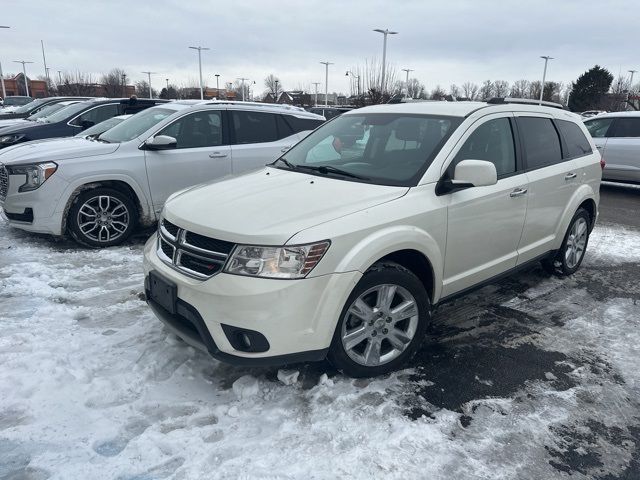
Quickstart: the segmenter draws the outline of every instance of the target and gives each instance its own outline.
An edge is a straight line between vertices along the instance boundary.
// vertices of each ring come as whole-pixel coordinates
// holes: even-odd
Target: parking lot
[[[141,256],[145,233],[137,236],[125,246],[101,250],[80,249],[73,243],[30,234],[0,226],[0,479],[27,479],[292,478],[331,478],[530,479],[636,479],[640,477],[640,329],[640,218],[640,188],[607,184],[602,186],[601,217],[592,235],[582,270],[568,279],[550,278],[537,266],[441,307],[413,368],[370,381],[345,378],[325,363],[291,366],[284,370],[230,367],[191,348],[166,331],[144,303]]]

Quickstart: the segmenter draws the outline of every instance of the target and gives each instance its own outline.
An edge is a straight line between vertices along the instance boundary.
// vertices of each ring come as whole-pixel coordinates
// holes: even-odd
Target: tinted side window
[[[528,169],[534,169],[562,162],[562,156],[560,142],[557,132],[551,120],[546,118],[526,117],[518,117],[517,119],[519,130],[523,140]]]
[[[222,145],[222,120],[220,111],[204,111],[187,115],[177,120],[160,131],[157,135],[165,135],[177,138],[177,149],[192,148],[198,148]]]
[[[118,115],[118,104],[109,104],[96,107],[78,116],[71,124],[79,126],[93,126],[103,121]]]
[[[585,125],[593,138],[601,138],[606,136],[610,126],[614,118],[609,117],[609,118],[596,119],[590,120],[585,122]]]
[[[454,173],[455,166],[461,161],[466,159],[485,160],[494,163],[498,176],[503,176],[516,172],[516,160],[512,129],[508,118],[498,118],[500,119],[491,120],[481,125],[471,134],[457,154],[450,167],[450,175]]]
[[[283,115],[276,115],[276,119],[278,134],[278,140],[289,136],[295,133],[288,123],[284,119]]]
[[[567,152],[565,152],[565,158],[570,158],[587,155],[593,152],[587,139],[580,128],[575,124],[573,122],[561,120],[557,120],[556,122],[561,133],[564,138],[567,148]]]
[[[276,115],[271,113],[244,111],[232,111],[231,114],[233,120],[236,144],[247,144],[277,141],[278,137],[276,122]]]
[[[640,117],[620,117],[616,118],[612,133],[608,136],[619,137],[640,137]]]
[[[325,123],[321,120],[312,119],[306,118],[300,118],[290,115],[285,115],[284,117],[286,121],[291,127],[295,133],[301,132],[302,131],[313,130],[323,123]]]

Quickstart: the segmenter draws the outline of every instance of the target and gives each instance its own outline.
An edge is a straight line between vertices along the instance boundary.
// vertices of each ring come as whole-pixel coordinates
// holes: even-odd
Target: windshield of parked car
[[[47,105],[37,112],[27,117],[27,120],[36,121],[41,118],[43,119],[57,111],[70,105],[69,104],[59,103],[55,104]]]
[[[437,154],[444,143],[463,119],[456,117],[386,113],[371,113],[369,114],[349,114],[341,116],[321,126],[285,154],[282,161],[277,161],[271,164],[275,167],[355,181],[364,181],[377,184],[407,186],[416,185]]]
[[[66,120],[70,117],[84,110],[94,102],[80,102],[70,105],[68,105],[49,116],[46,117],[45,122],[48,123],[55,123],[61,121]]]
[[[24,113],[28,113],[39,106],[40,105],[49,100],[45,99],[37,99],[25,104],[20,107],[15,109],[13,113],[17,113],[20,114]]]
[[[18,105],[22,106],[30,104],[34,100],[29,97],[6,97],[3,102],[3,106],[7,107],[10,106],[14,106]],[[18,110],[17,108],[14,112]]]
[[[139,136],[143,133],[157,124],[170,115],[176,112],[176,110],[159,107],[151,107],[130,117],[118,125],[100,135],[97,139],[111,143],[119,143],[129,141]]]
[[[103,133],[119,124],[125,120],[124,118],[113,117],[88,128],[75,136],[82,137],[96,135]]]

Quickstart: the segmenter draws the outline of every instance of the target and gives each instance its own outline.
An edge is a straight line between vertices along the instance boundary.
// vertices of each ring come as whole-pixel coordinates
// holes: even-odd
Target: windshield
[[[77,136],[83,137],[87,136],[98,135],[114,127],[125,120],[122,118],[113,117],[97,124],[91,127],[76,135]]]
[[[36,113],[31,115],[26,119],[34,121],[40,118],[44,118],[65,107],[69,104],[57,103],[56,104],[48,105],[44,107]]]
[[[129,141],[137,137],[170,115],[176,112],[176,110],[159,107],[152,107],[140,112],[125,120],[118,125],[100,135],[98,139],[111,143],[119,143]]]
[[[455,117],[380,113],[341,116],[321,126],[286,153],[284,158],[289,164],[278,162],[273,165],[279,168],[287,168],[349,180],[367,181],[376,184],[407,186],[415,185],[424,173],[444,143],[463,119]]]
[[[50,101],[47,99],[37,99],[39,100],[34,100],[14,110],[14,113],[19,113],[19,114],[32,112],[31,111],[47,101]],[[4,105],[7,105],[6,101]]]
[[[46,118],[46,123],[53,123],[65,120],[74,115],[82,111],[92,104],[94,102],[79,102],[65,107],[59,110]]]
[[[33,99],[29,97],[6,97],[4,100],[3,104],[6,108],[8,106],[25,105],[31,103]]]

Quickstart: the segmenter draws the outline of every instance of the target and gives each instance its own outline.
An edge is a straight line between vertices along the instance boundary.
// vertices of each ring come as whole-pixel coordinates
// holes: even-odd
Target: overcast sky
[[[638,48],[638,10],[636,1],[547,0],[523,1],[480,0],[364,1],[333,0],[223,1],[197,0],[2,0],[1,24],[12,28],[0,30],[0,58],[4,73],[15,73],[22,67],[13,60],[35,61],[26,70],[31,77],[44,74],[40,41],[44,40],[47,62],[52,70],[92,72],[96,77],[114,67],[124,68],[132,80],[142,79],[145,69],[160,73],[151,77],[155,89],[164,85],[166,78],[177,85],[196,81],[198,73],[197,52],[186,48],[192,44],[212,48],[203,54],[203,74],[209,86],[215,86],[214,74],[219,73],[221,85],[242,76],[257,81],[256,91],[264,90],[264,76],[274,72],[287,90],[321,81],[320,91],[324,91],[324,60],[334,62],[329,71],[329,91],[350,92],[345,70],[364,66],[366,60],[382,57],[382,36],[372,28],[389,28],[400,33],[388,38],[387,63],[397,69],[408,68],[430,90],[439,84],[446,89],[452,83],[461,84],[466,81],[541,79],[543,64],[540,54],[556,57],[550,62],[547,80],[569,82],[597,63],[617,75],[640,67]]]

